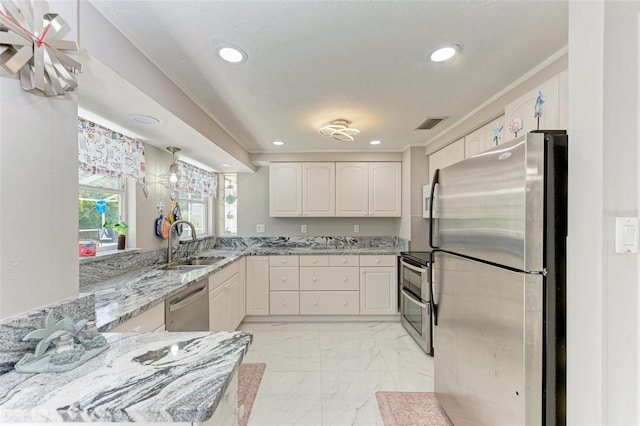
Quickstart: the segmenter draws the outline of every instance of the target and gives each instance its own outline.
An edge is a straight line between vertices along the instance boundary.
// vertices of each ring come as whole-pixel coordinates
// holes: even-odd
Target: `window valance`
[[[184,183],[180,185],[179,191],[216,198],[217,190],[217,178],[216,174],[205,170],[180,160],[177,160],[180,175],[184,177]]]
[[[113,177],[132,177],[138,182],[144,184],[146,180],[146,170],[144,148],[144,143],[116,132],[85,119],[78,118],[78,150],[79,168],[89,173]]]

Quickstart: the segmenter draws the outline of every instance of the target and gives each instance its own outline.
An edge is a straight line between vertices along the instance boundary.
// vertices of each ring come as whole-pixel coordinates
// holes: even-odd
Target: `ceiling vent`
[[[416,129],[417,130],[429,130],[436,126],[437,125],[442,121],[448,118],[449,117],[429,117],[421,123]]]

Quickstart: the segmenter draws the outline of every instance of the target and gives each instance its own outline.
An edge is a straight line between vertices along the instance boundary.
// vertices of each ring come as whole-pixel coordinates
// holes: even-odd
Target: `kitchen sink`
[[[185,271],[200,269],[205,267],[208,265],[202,265],[182,264],[178,264],[174,265],[168,265],[163,267],[162,269],[167,270],[187,270]]]

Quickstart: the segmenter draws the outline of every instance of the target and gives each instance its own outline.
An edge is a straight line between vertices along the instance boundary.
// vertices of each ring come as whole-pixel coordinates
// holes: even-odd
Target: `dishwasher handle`
[[[208,286],[206,285],[190,293],[181,299],[177,298],[169,302],[169,311],[173,312],[183,308],[193,303],[208,291]]]

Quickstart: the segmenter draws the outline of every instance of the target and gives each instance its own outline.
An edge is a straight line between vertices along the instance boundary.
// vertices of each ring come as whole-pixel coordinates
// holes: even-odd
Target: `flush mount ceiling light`
[[[228,44],[224,44],[217,46],[216,50],[219,56],[224,60],[230,63],[238,64],[243,63],[247,60],[247,54],[239,47]]]
[[[140,123],[147,124],[156,124],[160,123],[160,120],[159,120],[154,117],[145,115],[135,114],[128,116],[133,120]]]
[[[345,142],[350,142],[354,140],[354,136],[361,132],[357,129],[349,127],[350,122],[344,119],[338,119],[332,121],[330,125],[325,126],[319,129],[320,133],[331,137],[337,140]]]
[[[175,154],[182,149],[175,147],[167,147],[166,149],[172,153],[172,162],[167,171],[160,176],[160,180],[161,184],[170,189],[175,190],[181,187],[186,181],[186,177],[180,174],[179,166],[176,160]]]
[[[368,143],[371,145],[378,145],[382,143],[380,140],[373,140]]]
[[[460,52],[460,46],[456,44],[450,45],[442,47],[432,52],[430,56],[430,59],[435,62],[442,62],[446,61],[450,59]]]
[[[283,141],[273,141],[272,143],[274,144],[272,145],[281,146],[285,144]]]

